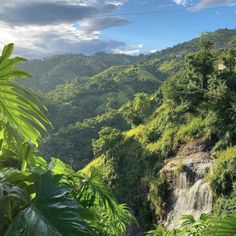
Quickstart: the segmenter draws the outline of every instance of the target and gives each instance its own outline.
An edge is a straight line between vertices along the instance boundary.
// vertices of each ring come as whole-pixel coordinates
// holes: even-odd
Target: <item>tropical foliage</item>
[[[235,85],[236,73],[231,67],[233,62],[222,70],[218,69],[218,63],[222,63],[222,56],[229,58],[233,55],[232,50],[212,51],[212,44],[204,36],[199,45],[199,51],[186,56],[184,69],[171,77],[162,85],[159,91],[150,96],[141,94],[136,95],[133,101],[122,107],[124,118],[132,124],[132,128],[125,132],[110,128],[103,128],[99,133],[99,139],[93,142],[93,149],[95,157],[104,158],[113,165],[113,173],[110,179],[114,192],[120,199],[124,199],[135,211],[138,220],[147,230],[152,222],[165,220],[168,189],[162,176],[157,174],[164,164],[166,159],[174,155],[183,145],[198,139],[210,145],[209,149],[214,160],[213,167],[207,178],[215,195],[215,200],[219,197],[235,199],[235,128],[235,119],[236,89]],[[124,183],[128,184],[129,188],[124,188]],[[138,116],[141,120],[131,119]],[[181,162],[178,170],[181,172]],[[142,221],[150,223],[145,225]],[[135,109],[139,111],[135,115]],[[232,212],[228,211],[226,215]]]
[[[14,69],[17,63],[25,60],[17,57],[10,60],[14,47],[12,43],[4,47],[0,61],[0,73],[1,95],[0,100],[1,122],[0,190],[0,235],[12,236],[13,235],[36,235],[40,236],[51,235],[125,235],[127,223],[133,222],[133,218],[125,205],[119,204],[111,193],[106,184],[102,181],[102,177],[98,170],[91,168],[86,174],[80,171],[76,172],[70,167],[57,159],[52,159],[49,164],[40,156],[37,149],[38,143],[42,140],[41,131],[46,131],[45,126],[50,123],[43,113],[45,108],[38,98],[22,86],[17,84],[13,79],[23,77],[29,77],[29,75],[23,71]]]
[[[197,221],[192,215],[185,215],[182,217],[183,221],[181,228],[176,230],[166,230],[160,226],[159,226],[154,230],[150,231],[145,235],[150,236],[207,236],[205,235],[214,236],[231,236],[236,235],[236,228],[235,224],[236,220],[236,216],[235,214],[226,216],[227,217],[221,218],[217,218],[213,215],[203,213]]]
[[[214,194],[213,215],[209,217],[209,224],[217,228],[213,221],[218,217],[217,226],[225,221],[229,222],[235,212],[236,187],[235,180],[235,162],[236,128],[235,124],[236,108],[235,34],[235,30],[222,29],[214,32],[205,34],[200,38],[169,48],[145,57],[133,58],[121,55],[98,54],[90,57],[74,55],[59,56],[24,63],[23,67],[34,73],[34,79],[24,82],[35,89],[39,89],[38,93],[46,103],[49,110],[48,116],[53,122],[54,129],[49,128],[49,135],[44,133],[45,143],[40,144],[40,149],[48,159],[53,155],[59,156],[62,160],[78,169],[87,165],[84,169],[79,172],[83,176],[94,176],[93,167],[100,168],[104,173],[99,177],[104,179],[120,202],[125,202],[130,206],[139,223],[142,232],[152,229],[154,224],[165,221],[167,206],[168,187],[165,179],[159,172],[167,160],[187,144],[198,140],[209,145],[207,150],[213,161],[213,166],[206,179],[210,185]],[[157,230],[152,231],[158,235],[163,234],[198,233],[203,227],[206,217],[202,216],[200,221],[191,218],[193,222],[182,227],[182,229],[168,232],[159,225]],[[21,163],[16,154],[9,154],[9,149],[4,143],[6,160],[0,164],[4,167],[9,165],[19,169]],[[41,165],[40,158],[22,158],[28,161],[23,165],[23,169],[35,168]],[[15,153],[16,147],[24,147],[19,153],[28,153],[27,147],[34,147],[33,143],[17,146],[14,141],[10,150]],[[117,224],[98,216],[104,228],[113,232],[113,225]],[[61,182],[72,187],[72,191],[65,194],[71,196],[76,186],[63,175]],[[96,222],[85,218],[86,223],[94,230],[98,230]],[[43,126],[47,125],[48,121],[36,116]],[[29,155],[38,156],[38,152],[33,148]],[[183,166],[180,158],[178,172],[182,172]],[[34,101],[38,106],[43,109],[39,101]],[[50,169],[53,174],[57,174],[51,165]],[[76,201],[81,204],[85,202],[83,198],[79,198],[82,202]],[[44,172],[48,167],[44,164]],[[31,120],[30,124],[36,123]]]

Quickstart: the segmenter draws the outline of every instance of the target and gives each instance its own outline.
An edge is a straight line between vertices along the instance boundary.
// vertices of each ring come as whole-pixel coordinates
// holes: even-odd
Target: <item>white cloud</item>
[[[101,31],[107,28],[124,25],[129,23],[125,18],[119,17],[96,17],[96,14],[105,14],[113,12],[121,6],[127,0],[118,0],[114,1],[102,0],[15,0],[7,1],[0,0],[0,26],[1,30],[0,47],[7,43],[12,42],[16,44],[16,53],[29,57],[39,57],[57,53],[83,53],[88,54],[100,51],[111,51],[113,48],[126,46],[123,43],[112,40],[101,40]]]
[[[142,49],[144,46],[144,44],[139,44],[137,45],[138,49]],[[135,46],[134,45],[134,47],[135,47]]]
[[[231,6],[236,5],[236,0],[202,0],[196,4],[192,7],[192,9],[199,10],[206,8],[220,6]]]
[[[150,50],[150,53],[154,53],[158,51],[157,49],[154,49]]]
[[[188,0],[172,0],[178,5],[186,6],[188,2]]]
[[[122,47],[115,48],[111,51],[115,54],[123,54],[127,55],[136,56],[140,54],[141,52],[141,50],[144,46],[144,44],[137,44],[139,45],[134,45]]]
[[[124,46],[124,43],[114,41],[110,40],[106,41],[99,39],[99,32],[88,32],[88,33],[76,28],[74,25],[68,24],[53,25],[41,26],[10,26],[4,23],[0,23],[1,33],[0,42],[0,46],[3,47],[3,45],[10,42],[14,42],[16,46],[16,54],[21,55],[28,57],[32,57],[45,56],[53,54],[70,53],[81,53],[90,54],[102,50],[107,51],[111,51],[115,47]]]
[[[125,25],[129,23],[125,18],[117,16],[113,16],[115,17],[96,18],[94,18],[86,19],[80,22],[80,29],[86,32],[90,32],[103,30],[107,28],[121,26]]]
[[[113,49],[113,53],[116,54],[122,54],[127,55],[136,56],[140,54],[140,50],[138,49],[129,50],[125,49],[121,49],[117,48],[118,49]]]

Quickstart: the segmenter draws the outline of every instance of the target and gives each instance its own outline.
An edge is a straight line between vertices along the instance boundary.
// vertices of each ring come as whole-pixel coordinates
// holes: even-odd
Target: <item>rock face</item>
[[[166,202],[166,210],[167,218],[166,216],[165,226],[171,229],[179,227],[181,224],[181,219],[182,215],[187,214],[191,214],[197,219],[202,213],[206,212],[210,212],[212,209],[212,194],[211,190],[204,177],[209,170],[212,163],[212,159],[210,158],[209,147],[206,142],[198,141],[189,144],[182,147],[178,153],[174,158],[170,159],[161,171],[163,172],[169,189],[169,193]]]

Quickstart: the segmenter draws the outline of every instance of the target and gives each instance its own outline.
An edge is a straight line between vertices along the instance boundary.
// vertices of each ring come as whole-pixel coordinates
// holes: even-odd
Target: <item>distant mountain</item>
[[[25,84],[31,88],[45,92],[49,91],[53,89],[58,85],[65,82],[70,80],[76,77],[90,77],[99,73],[111,66],[118,65],[126,65],[142,60],[144,56],[137,57],[125,55],[118,55],[103,53],[101,52],[91,56],[86,56],[81,54],[77,54],[59,55],[46,58],[42,59],[32,60],[25,63],[21,66],[27,71],[33,75],[33,79],[25,81]]]
[[[162,59],[163,60],[174,57],[178,58],[187,53],[193,52],[197,50],[197,45],[199,41],[200,37],[199,37],[183,43],[178,44],[172,47],[162,50],[150,55],[151,56],[147,58],[147,61],[157,57]],[[207,32],[203,34],[207,39],[212,41],[213,42],[216,49],[228,48],[236,46],[236,29],[229,29],[225,28],[227,29],[219,29],[213,32]]]

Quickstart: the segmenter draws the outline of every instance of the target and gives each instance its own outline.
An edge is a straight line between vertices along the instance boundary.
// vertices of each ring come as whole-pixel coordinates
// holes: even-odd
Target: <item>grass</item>
[[[176,167],[176,171],[178,174],[183,171],[184,167],[184,162],[183,158],[180,158],[178,163]]]
[[[166,73],[174,69],[176,65],[176,61],[175,60],[172,60],[165,62],[159,66],[159,70],[164,73]]]
[[[101,156],[97,158],[92,161],[84,167],[81,171],[82,173],[89,174],[91,170],[91,168],[96,167],[94,168],[98,169],[104,178],[104,179],[108,178],[112,171],[112,166],[108,163],[107,162],[105,158],[105,156]]]
[[[136,137],[140,136],[143,132],[143,130],[145,126],[144,125],[140,125],[136,127],[132,129],[131,129],[124,133],[124,135],[128,138],[132,137]]]
[[[227,150],[219,151],[215,152],[214,156],[216,157],[218,163],[219,162],[224,162],[228,161],[233,158],[236,157],[236,146],[233,146],[226,149]]]

